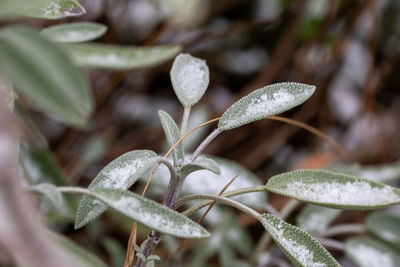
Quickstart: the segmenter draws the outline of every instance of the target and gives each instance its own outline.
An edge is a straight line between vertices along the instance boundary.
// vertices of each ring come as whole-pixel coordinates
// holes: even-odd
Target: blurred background
[[[301,128],[280,121],[264,120],[221,134],[206,148],[205,153],[225,158],[242,165],[255,174],[263,185],[271,175],[300,168],[323,168],[340,163],[355,167],[383,164],[399,164],[400,156],[400,1],[396,0],[307,0],[79,0],[88,13],[83,16],[54,21],[26,20],[31,24],[42,27],[75,21],[92,21],[108,25],[108,31],[98,42],[112,44],[146,46],[165,44],[181,45],[183,51],[205,60],[210,70],[210,85],[204,97],[193,109],[189,129],[220,115],[235,101],[256,89],[272,83],[291,81],[317,85],[316,93],[304,104],[281,115],[317,128],[342,146],[339,150],[320,137]],[[23,159],[33,180],[50,180],[54,183],[86,187],[104,166],[119,155],[134,149],[150,149],[163,154],[167,149],[157,110],[165,110],[179,123],[184,111],[173,91],[169,76],[172,60],[155,67],[121,72],[101,70],[87,70],[96,103],[95,111],[85,129],[70,128],[33,109],[20,98],[19,111],[30,118],[31,132],[30,145],[22,148]],[[210,240],[189,242],[184,251],[169,262],[165,261],[178,244],[177,240],[167,237],[155,252],[164,260],[164,266],[289,266],[286,258],[270,243],[255,262],[249,260],[264,229],[253,219],[229,209],[220,209],[207,223],[214,234]],[[42,203],[51,227],[96,254],[111,266],[122,266],[132,222],[112,210],[79,231],[73,230],[73,217]],[[185,141],[186,149],[193,151],[199,143],[216,126],[212,124],[202,128]],[[363,221],[368,212],[344,212],[334,222],[356,223]],[[279,211],[289,200],[270,193],[268,202]],[[354,266],[339,250],[329,249],[344,266]],[[0,253],[0,266],[13,266],[6,254]],[[303,208],[301,204],[286,221],[295,224],[296,216]],[[145,239],[148,230],[140,227],[138,235],[139,242]],[[155,199],[161,199],[155,187],[153,191]],[[144,185],[137,185],[132,190],[139,192]]]

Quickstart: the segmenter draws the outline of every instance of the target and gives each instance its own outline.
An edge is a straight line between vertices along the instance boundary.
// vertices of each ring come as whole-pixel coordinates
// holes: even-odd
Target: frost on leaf
[[[128,152],[119,157],[107,165],[96,177],[88,187],[89,190],[108,189],[117,189],[126,190],[140,177],[160,160],[160,157],[153,152],[148,150],[138,150],[136,151]],[[75,222],[75,228],[80,228],[99,215],[107,209],[107,205],[90,196],[82,196],[78,209]]]
[[[185,216],[154,201],[135,194],[128,191],[104,189],[97,189],[92,191],[97,198],[116,210],[152,229],[156,230],[162,233],[169,234],[177,237],[186,238],[201,238],[208,237],[209,233],[202,227]]]
[[[393,187],[379,183],[343,174],[320,170],[299,170],[286,173],[272,177],[268,182],[266,187],[270,191],[303,201],[326,206],[338,208],[357,209],[367,209],[387,206],[400,203],[400,191]]]
[[[253,92],[234,103],[222,116],[217,127],[220,131],[224,131],[239,127],[246,124],[278,114],[291,109],[305,102],[315,91],[315,86],[297,83],[278,83],[264,87]]]
[[[197,103],[201,98],[205,92],[208,86],[209,82],[209,71],[205,61],[194,57],[188,54],[181,54],[176,57],[170,72],[171,80],[174,90],[178,98],[184,107],[189,107]]]
[[[264,214],[259,217],[260,221],[271,236],[278,245],[291,260],[293,262],[298,266],[313,267],[323,267],[340,266],[336,261],[317,240],[307,233],[296,227],[286,223],[270,214]]]
[[[78,1],[72,0],[54,0],[42,8],[39,8],[35,11],[27,15],[34,17],[46,19],[58,19],[66,17],[74,16],[78,16],[82,15],[86,13],[86,11],[83,6],[80,5]]]

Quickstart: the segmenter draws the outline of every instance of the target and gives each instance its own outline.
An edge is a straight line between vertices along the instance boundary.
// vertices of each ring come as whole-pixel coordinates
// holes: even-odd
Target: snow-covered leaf
[[[84,42],[93,40],[98,38],[104,34],[107,30],[107,26],[98,23],[88,22],[76,22],[74,23],[70,23],[62,24],[51,26],[42,30],[41,34],[53,41],[63,43],[80,42]]]
[[[341,210],[328,208],[320,206],[312,205],[307,205],[300,213],[297,218],[297,226],[309,233],[314,234],[318,234],[324,231],[328,226],[341,212]]]
[[[182,238],[204,238],[211,235],[201,226],[185,216],[152,200],[148,199],[127,191],[112,189],[96,189],[91,191],[95,197],[114,209],[144,225],[159,232]]]
[[[47,231],[46,234],[49,238],[53,240],[59,245],[60,245],[63,250],[63,252],[67,254],[71,260],[71,266],[78,267],[106,267],[107,265],[99,258],[95,254],[84,248],[80,246],[68,238],[62,235],[53,232]]]
[[[281,174],[270,178],[266,186],[267,190],[272,192],[306,202],[334,208],[345,209],[373,209],[392,205],[400,203],[400,190],[396,188],[380,183],[348,175],[322,170],[299,170]]]
[[[220,175],[221,173],[220,167],[216,161],[209,157],[201,156],[200,156],[192,163],[185,164],[179,169],[179,173],[184,177],[188,175],[193,172],[200,170],[207,170],[212,172],[215,174]]]
[[[398,252],[381,242],[371,239],[353,238],[346,241],[345,251],[347,256],[353,260],[358,266],[363,267],[395,267],[400,266],[400,256]]]
[[[42,194],[49,200],[51,201],[55,208],[62,209],[63,203],[63,197],[61,193],[57,188],[57,187],[52,184],[46,183],[41,183],[43,184],[38,184],[30,187],[31,190]]]
[[[30,11],[22,14],[24,15],[37,18],[46,19],[59,19],[67,17],[76,16],[85,15],[86,11],[82,5],[76,0],[54,0],[49,3],[40,7]]]
[[[98,68],[116,70],[124,70],[149,67],[162,63],[174,57],[180,50],[180,46],[173,46],[169,45],[148,47],[139,47],[125,46],[109,45],[90,43],[80,44],[65,44],[64,46],[78,64],[90,68]]]
[[[181,135],[180,136],[180,131],[174,120],[173,120],[169,114],[161,110],[160,109],[159,114],[160,120],[167,140],[168,146],[171,147],[180,139]],[[184,152],[182,142],[181,142],[173,149],[172,154],[173,159],[175,164],[175,166],[182,166],[184,162]]]
[[[91,183],[88,188],[89,190],[106,189],[117,189],[126,190],[135,183],[137,179],[143,175],[146,171],[152,167],[159,161],[161,157],[157,156],[157,154],[149,150],[137,150],[135,151],[127,152],[114,160],[101,170],[100,172]],[[95,218],[107,209],[107,205],[90,196],[84,195],[81,200],[77,212],[75,220],[75,228],[80,228]]]
[[[58,46],[32,29],[19,26],[11,26],[3,29],[0,33],[0,62],[2,69],[2,73],[12,82],[22,95],[26,97],[38,108],[44,111],[51,116],[70,124],[81,126],[86,122],[92,110],[92,97],[90,89],[87,82],[79,68],[75,66],[69,56]]]
[[[1,8],[0,9],[0,18],[13,16],[18,15],[31,13],[33,11],[47,6],[55,0],[17,0],[19,1],[13,0],[1,0],[0,3]]]
[[[378,213],[374,213],[369,216],[366,221],[366,230],[373,235],[378,238],[386,242],[392,246],[400,250],[400,216],[395,214],[385,213],[380,212]]]
[[[219,122],[218,127],[220,131],[230,130],[255,121],[263,119],[283,112],[291,109],[305,102],[314,92],[316,88],[315,86],[290,82],[279,83],[263,87],[253,92],[234,103],[231,107],[224,112]]]
[[[248,170],[235,162],[213,156],[212,159],[216,161],[219,166],[221,171],[220,175],[215,174],[207,170],[201,170],[191,173],[186,179],[182,189],[182,194],[217,194],[236,176],[237,176],[236,180],[229,186],[228,191],[239,189],[246,187],[253,187],[262,185],[261,181],[258,177]],[[251,194],[239,195],[231,198],[257,209],[264,209],[266,204],[266,198],[267,194],[264,192],[256,192]],[[168,185],[170,175],[168,170],[165,166],[161,165],[154,176],[151,184],[154,186],[161,186],[165,189]],[[147,179],[148,175],[142,178]],[[190,158],[191,154],[187,156]]]
[[[293,263],[297,266],[310,267],[321,267],[330,266],[328,267],[340,266],[339,264],[330,254],[314,237],[302,230],[281,220],[273,215],[267,214],[262,214],[258,218],[272,238]]]
[[[209,70],[207,66],[205,61],[187,54],[179,54],[175,59],[170,72],[171,80],[174,90],[178,98],[183,106],[188,107],[192,106],[200,100],[204,94],[208,86],[209,82]]]

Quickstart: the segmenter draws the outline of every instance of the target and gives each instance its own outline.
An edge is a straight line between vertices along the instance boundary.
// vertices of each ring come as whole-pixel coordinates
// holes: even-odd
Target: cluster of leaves
[[[247,187],[229,191],[220,196],[197,191],[194,195],[179,199],[181,190],[185,191],[186,177],[195,180],[198,173],[208,171],[221,176],[214,179],[230,179],[228,172],[233,168],[241,169],[227,160],[208,157],[201,154],[206,145],[221,133],[284,112],[301,104],[311,97],[316,88],[310,85],[295,83],[279,83],[263,87],[242,98],[225,111],[219,121],[218,126],[200,145],[192,155],[186,155],[181,139],[186,129],[191,107],[200,101],[208,86],[210,73],[204,61],[187,54],[181,54],[176,57],[171,70],[171,79],[173,88],[185,111],[181,127],[165,111],[159,111],[160,120],[165,133],[168,145],[172,148],[172,162],[150,150],[137,150],[125,153],[108,164],[94,179],[88,188],[67,187],[61,182],[55,185],[44,183],[32,186],[32,190],[44,194],[58,207],[64,206],[62,193],[76,193],[83,194],[75,219],[75,228],[81,228],[109,208],[113,209],[158,232],[181,238],[205,238],[211,236],[208,231],[186,216],[215,200],[235,207],[257,219],[276,243],[294,264],[300,266],[341,266],[318,241],[304,229],[317,236],[339,214],[338,209],[349,210],[377,209],[400,203],[400,190],[387,184],[337,172],[322,170],[299,170],[274,176],[263,186],[252,183]],[[36,107],[64,123],[79,127],[84,126],[93,110],[93,102],[90,88],[79,66],[117,70],[147,67],[166,61],[179,53],[180,48],[176,46],[166,46],[142,48],[132,47],[122,47],[82,42],[88,42],[100,37],[106,32],[106,26],[93,23],[72,23],[46,28],[40,32],[26,27],[7,26],[0,31],[0,59],[1,73],[15,85],[17,92],[26,98]],[[4,1],[0,16],[22,15],[50,19],[80,15],[85,12],[82,6],[75,0],[38,0],[34,1],[20,1],[22,5]],[[277,216],[266,213],[259,213],[252,208],[261,209],[266,205],[265,195],[253,201],[229,198],[243,194],[255,194],[255,192],[271,192],[319,206],[308,206],[299,217],[298,227],[287,223]],[[153,200],[128,191],[133,184],[146,176],[158,164],[164,165],[169,170],[161,175],[169,181],[162,205]],[[389,263],[400,263],[398,253],[386,245],[375,240],[351,239],[346,244],[346,253],[363,267],[364,253],[384,254]],[[398,216],[378,213],[367,218],[366,229],[374,236],[399,249]],[[145,247],[150,241],[146,240],[142,247],[136,247],[137,257],[148,266],[154,265],[158,257],[146,254]],[[196,199],[207,199],[183,213],[176,212],[177,207],[187,201]],[[314,214],[323,215],[324,221],[312,229],[307,221]],[[243,174],[248,181],[252,175]],[[360,170],[356,175],[364,176]]]

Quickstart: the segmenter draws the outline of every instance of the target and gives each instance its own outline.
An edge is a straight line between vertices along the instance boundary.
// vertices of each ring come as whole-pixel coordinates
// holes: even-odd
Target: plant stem
[[[328,237],[337,235],[361,233],[364,233],[365,229],[363,224],[343,224],[341,225],[337,225],[330,228],[319,234],[319,236]]]
[[[213,200],[210,202],[217,201],[222,202],[238,209],[246,213],[252,215],[255,219],[256,217],[257,220],[260,215],[260,214],[251,208],[234,200],[221,196],[209,194],[195,194],[197,195],[192,195],[184,197],[180,199],[175,203],[174,207],[178,207],[186,202],[191,200],[202,199],[208,199]]]
[[[231,191],[225,193],[220,196],[224,197],[230,197],[242,194],[256,192],[264,192],[266,191],[265,186],[258,186],[254,187],[249,187]],[[206,200],[186,210],[182,213],[183,215],[188,216],[194,212],[206,206],[210,205],[213,201],[211,200]],[[173,204],[173,208],[175,209],[182,205],[181,200],[183,199],[180,199]]]
[[[185,133],[187,126],[188,122],[191,109],[190,105],[189,107],[184,107],[184,111],[182,120],[181,125],[181,135],[182,137]]]
[[[210,133],[210,134],[207,138],[203,140],[203,141],[198,147],[193,154],[192,157],[191,161],[193,162],[201,153],[205,148],[220,132],[217,127],[217,129]]]
[[[176,172],[174,167],[169,161],[164,158],[160,161],[160,162],[164,164],[169,169],[170,175],[170,179],[167,192],[166,193],[164,197],[163,204],[164,205],[169,207],[174,200],[173,199],[174,193],[176,190],[176,185],[178,181],[177,177],[176,176]]]

